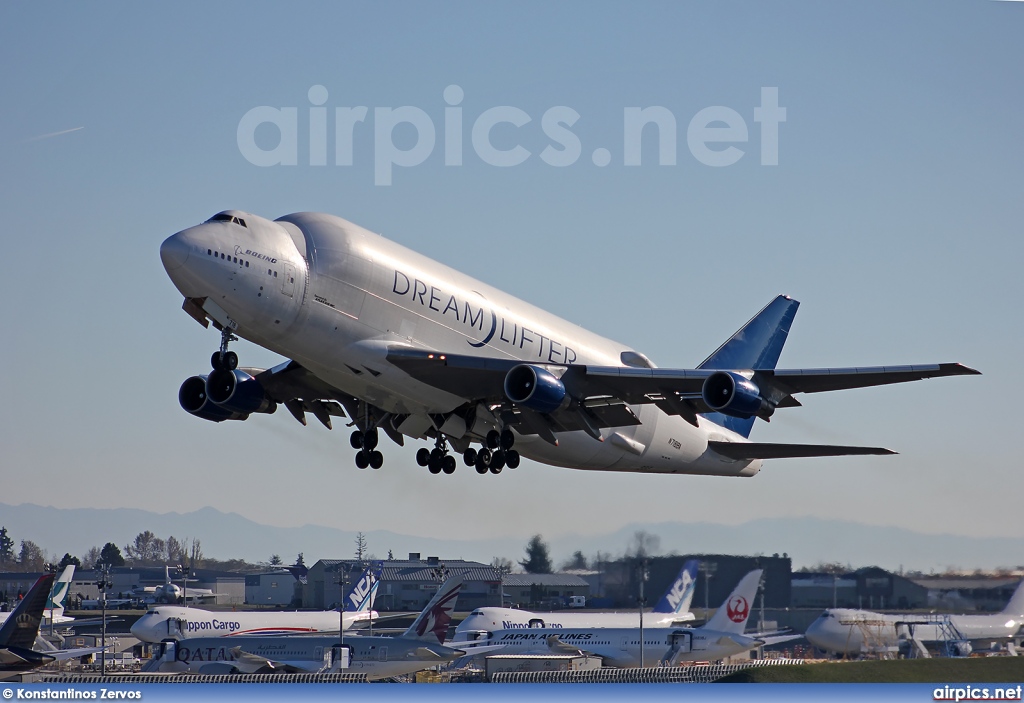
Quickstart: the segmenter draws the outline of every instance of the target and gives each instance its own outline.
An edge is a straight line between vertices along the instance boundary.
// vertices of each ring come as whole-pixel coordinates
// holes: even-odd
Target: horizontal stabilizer
[[[782,444],[770,443],[740,443],[709,441],[708,447],[720,455],[739,460],[817,457],[856,455],[886,455],[897,453],[887,448],[828,445]]]

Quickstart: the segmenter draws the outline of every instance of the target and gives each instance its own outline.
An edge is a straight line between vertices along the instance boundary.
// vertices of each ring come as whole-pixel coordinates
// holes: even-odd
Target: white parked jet
[[[435,439],[434,449],[420,448],[416,459],[434,474],[456,470],[452,448],[481,474],[519,466],[520,454],[544,463],[571,468],[634,472],[753,476],[769,458],[893,453],[883,448],[755,443],[747,439],[756,417],[768,420],[777,408],[799,406],[796,395],[979,372],[956,363],[907,366],[780,370],[775,369],[799,303],[780,295],[695,369],[661,369],[632,348],[592,333],[342,219],[327,214],[297,213],[272,221],[245,212],[227,211],[165,239],[159,253],[169,277],[185,298],[183,309],[202,324],[221,330],[221,347],[212,357],[213,372],[188,378],[179,389],[180,405],[195,416],[215,422],[246,419],[253,413],[271,413],[281,404],[304,425],[309,412],[328,427],[346,412],[358,428],[351,436],[357,466],[379,468],[378,429],[402,445],[405,437]],[[292,359],[270,370],[242,369],[228,345],[239,336]]]
[[[346,596],[344,612],[339,616],[339,611],[314,611],[268,612],[256,611],[222,612],[176,606],[158,606],[139,618],[131,628],[131,633],[141,641],[155,643],[168,639],[286,635],[310,633],[339,632],[339,622],[346,630],[378,619],[378,613],[372,609],[379,582],[379,569],[370,566],[352,586]]]
[[[582,653],[601,657],[603,665],[623,668],[656,665],[674,666],[687,661],[714,661],[739,654],[766,643],[766,639],[743,635],[759,585],[762,570],[755,570],[746,575],[706,625],[696,628],[666,627],[644,628],[642,635],[638,627],[620,628],[615,627],[506,629],[493,631],[474,642],[492,648],[503,645],[497,653]],[[452,642],[450,646],[465,646],[472,655],[472,644],[468,642]],[[795,639],[798,635],[785,638]]]
[[[336,670],[341,648],[348,649],[349,665],[342,673],[364,673],[373,680],[411,673],[452,661],[464,655],[464,651],[443,645],[463,580],[460,575],[447,580],[408,629],[398,637],[346,635],[342,644],[337,636],[305,635],[290,637],[272,637],[202,638],[164,643],[145,670],[167,672],[188,672],[204,674],[250,673],[291,673]]]
[[[805,636],[814,646],[829,652],[855,655],[897,651],[901,642],[911,643],[915,639],[922,643],[931,644],[946,642],[955,643],[961,654],[969,653],[963,642],[1006,642],[1015,636],[1024,624],[1024,581],[1022,581],[1001,613],[982,615],[903,614],[883,613],[864,610],[839,608],[827,610],[807,628]]]
[[[478,639],[493,631],[526,628],[629,628],[638,624],[638,612],[561,612],[541,613],[509,608],[484,607],[473,610],[456,628],[455,641]],[[694,593],[699,562],[695,560],[687,560],[677,577],[651,612],[645,614],[644,627],[673,627],[695,619],[689,609]]]

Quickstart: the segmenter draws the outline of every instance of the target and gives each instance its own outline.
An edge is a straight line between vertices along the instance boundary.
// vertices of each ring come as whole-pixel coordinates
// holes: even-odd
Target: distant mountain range
[[[556,565],[578,549],[589,557],[599,551],[615,556],[623,554],[639,530],[658,537],[661,546],[655,553],[789,554],[796,568],[823,562],[937,572],[952,566],[970,570],[1024,565],[1024,537],[974,537],[924,534],[897,527],[884,527],[807,517],[755,519],[737,526],[700,522],[633,523],[599,535],[544,535]],[[301,551],[309,565],[321,558],[347,558],[353,555],[356,532],[314,525],[286,528],[263,525],[235,513],[224,513],[209,507],[188,513],[157,513],[134,509],[62,509],[25,504],[15,506],[0,504],[0,526],[6,526],[17,550],[20,540],[29,539],[57,558],[67,552],[80,557],[90,548],[112,540],[122,548],[146,529],[160,537],[199,538],[206,556],[221,559],[241,558],[251,562],[267,561],[274,553],[290,564]],[[405,558],[411,552],[448,559],[461,558],[489,563],[494,556],[522,559],[530,533],[493,539],[440,539],[377,530],[365,532],[369,549],[378,558],[386,557],[390,549],[396,558]]]

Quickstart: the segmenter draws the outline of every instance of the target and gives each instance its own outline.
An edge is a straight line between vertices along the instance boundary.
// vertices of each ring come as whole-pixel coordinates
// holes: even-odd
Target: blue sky
[[[1024,166],[1024,4],[962,1],[845,3],[465,3],[181,4],[173,6],[4,4],[0,11],[0,186],[5,272],[0,278],[0,381],[5,500],[69,507],[137,507],[164,512],[211,506],[276,525],[322,524],[351,529],[388,529],[447,537],[605,531],[634,520],[708,520],[734,524],[760,516],[811,515],[977,536],[1007,534],[1024,490],[1017,445],[1023,393],[1020,316]],[[803,301],[780,365],[788,367],[962,361],[986,375],[816,396],[755,429],[755,440],[880,445],[898,449],[900,457],[773,461],[754,479],[601,475],[532,465],[491,478],[464,471],[438,478],[415,466],[413,451],[386,447],[387,464],[379,473],[355,470],[345,431],[300,426],[285,414],[214,426],[184,414],[175,397],[181,380],[205,369],[218,339],[180,311],[180,298],[160,266],[157,247],[166,236],[230,207],[273,217],[304,209],[338,214],[640,351],[662,366],[695,365],[778,292]],[[374,185],[374,109],[416,106],[437,126],[438,143],[422,165],[395,169],[392,186]],[[258,106],[297,108],[298,165],[258,167],[243,157],[236,135],[242,116]],[[325,165],[309,165],[308,91],[323,85],[328,108],[368,106],[368,120],[355,128],[353,166]],[[717,105],[736,112],[750,131],[739,162],[720,169],[702,164],[687,148],[687,125],[701,110]],[[641,166],[623,166],[623,110],[664,106],[677,121],[676,165],[659,166],[657,142],[645,132]],[[502,169],[482,162],[471,149],[470,128],[479,115],[496,106],[515,106],[532,118],[525,126],[496,126],[492,140],[499,149],[521,145],[532,153],[522,165]],[[542,162],[544,112],[557,105],[575,109],[582,157],[558,168]],[[755,113],[764,87],[776,87],[787,120],[779,126],[779,166],[762,166]],[[463,89],[464,165],[444,166],[445,87]],[[243,342],[236,347],[246,365],[274,365],[274,355]],[[416,134],[407,124],[392,134],[398,148],[411,148]],[[600,168],[590,158],[595,148],[608,148],[612,162]],[[255,137],[265,149],[273,146],[275,134],[267,125]]]

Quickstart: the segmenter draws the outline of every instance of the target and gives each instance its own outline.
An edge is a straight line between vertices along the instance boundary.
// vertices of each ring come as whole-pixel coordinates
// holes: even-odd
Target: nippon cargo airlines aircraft
[[[364,673],[370,681],[415,672],[452,661],[464,655],[464,651],[443,644],[464,578],[458,575],[445,581],[428,604],[404,633],[393,637],[355,635],[345,637],[342,643],[337,636],[308,635],[285,637],[202,638],[162,643],[143,671],[188,672],[203,674],[332,672]]]
[[[626,345],[599,336],[336,216],[301,212],[274,221],[231,209],[165,239],[159,252],[168,275],[184,297],[183,309],[206,328],[212,323],[221,333],[221,345],[211,358],[212,371],[186,379],[179,391],[179,403],[191,414],[210,421],[244,420],[254,413],[272,413],[282,404],[303,425],[308,412],[330,429],[333,417],[349,417],[357,429],[350,436],[357,467],[381,467],[384,457],[377,448],[380,431],[402,446],[405,437],[434,440],[434,449],[420,448],[416,460],[434,473],[454,473],[457,453],[480,474],[518,467],[521,455],[548,464],[571,468],[630,472],[754,476],[768,458],[894,453],[884,448],[749,442],[748,437],[756,417],[768,421],[777,408],[800,406],[796,395],[979,372],[956,363],[905,366],[776,370],[799,302],[779,295],[695,369],[663,369]],[[241,337],[291,359],[269,370],[242,368],[229,343]]]
[[[638,623],[638,612],[564,612],[538,613],[524,610],[508,608],[483,607],[474,610],[456,627],[455,640],[476,639],[496,630],[527,628],[585,628],[632,627]],[[669,587],[651,612],[645,614],[644,627],[671,627],[695,620],[689,609],[694,593],[699,562],[695,560],[687,560],[676,579]]]
[[[286,635],[334,632],[339,630],[339,611],[237,611],[225,612],[175,606],[158,606],[141,616],[131,628],[131,633],[142,642],[156,643],[169,639]],[[378,619],[378,613],[372,609],[379,581],[379,569],[372,567],[365,570],[361,578],[353,584],[346,597],[340,621],[345,630],[363,625]]]
[[[827,610],[809,626],[805,634],[806,639],[821,650],[841,654],[861,654],[897,650],[901,642],[909,642],[915,639],[923,643],[956,642],[961,655],[969,654],[969,647],[964,643],[1006,641],[1014,637],[1024,625],[1024,580],[1022,580],[1005,608],[1000,613],[975,615],[905,614],[882,613],[864,610],[839,608]]]
[[[495,653],[506,654],[583,653],[601,657],[604,666],[622,667],[655,666],[675,666],[682,662],[719,660],[739,654],[769,642],[769,638],[743,635],[759,585],[762,570],[755,570],[745,576],[726,600],[704,626],[696,628],[674,627],[645,628],[642,633],[638,627],[544,628],[497,630],[473,641],[492,649],[504,646]],[[473,643],[454,641],[448,645],[465,647],[471,655]],[[800,635],[793,635],[773,640],[795,639]]]

